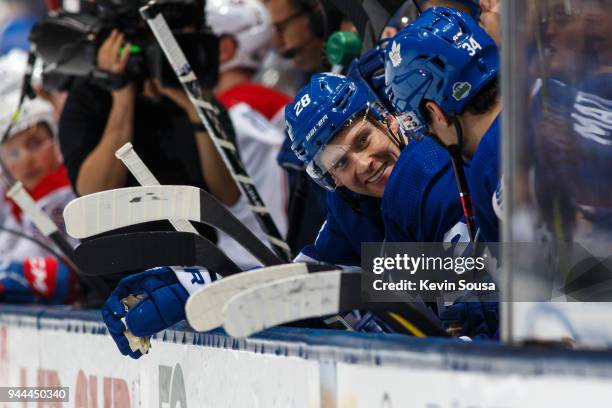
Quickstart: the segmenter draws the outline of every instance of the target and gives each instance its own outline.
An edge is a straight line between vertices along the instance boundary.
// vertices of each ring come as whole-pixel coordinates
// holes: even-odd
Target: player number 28
[[[469,54],[469,56],[473,56],[475,55],[477,50],[482,50],[482,47],[473,37],[468,40],[468,42],[464,43],[461,44],[461,47],[467,50]]]
[[[306,94],[294,105],[295,114],[297,118],[301,113],[303,109],[309,105],[311,101],[309,96],[310,95]]]

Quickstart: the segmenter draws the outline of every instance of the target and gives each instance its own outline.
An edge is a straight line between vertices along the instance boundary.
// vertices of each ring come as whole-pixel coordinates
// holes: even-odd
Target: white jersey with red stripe
[[[237,146],[246,169],[282,235],[286,234],[288,221],[286,207],[287,207],[288,185],[284,171],[277,163],[276,158],[284,139],[284,135],[271,121],[284,107],[289,99],[275,91],[256,84],[239,85],[220,95],[219,99],[228,110],[235,130]],[[246,269],[261,265],[255,258],[225,233],[218,232],[219,237],[218,246],[242,268]],[[264,242],[268,243],[267,238],[252,212],[245,197],[241,196],[238,202],[229,208],[232,213]]]

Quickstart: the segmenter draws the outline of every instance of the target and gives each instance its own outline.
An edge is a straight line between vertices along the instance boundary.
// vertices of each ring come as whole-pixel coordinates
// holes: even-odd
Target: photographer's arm
[[[113,92],[112,106],[104,132],[98,144],[84,160],[78,174],[76,188],[79,195],[84,195],[105,190],[124,187],[127,175],[127,168],[115,158],[114,152],[126,143],[132,140],[133,130],[134,102],[134,88],[131,84],[122,89]]]
[[[123,88],[112,92],[112,105],[103,134],[98,144],[87,156],[80,167],[76,183],[76,189],[79,195],[83,195],[124,186],[127,175],[127,170],[123,164],[115,158],[114,152],[133,137],[134,104],[135,90],[133,84],[129,84]],[[125,37],[115,29],[104,42],[98,52],[98,69],[115,74],[124,74],[129,56],[130,43],[125,45],[124,52],[120,52]]]
[[[214,145],[212,140],[206,132],[202,131],[195,133],[196,141],[202,174],[211,194],[212,194],[221,202],[225,205],[230,206],[234,205],[240,197],[240,192],[224,162]],[[201,123],[195,108],[183,91],[170,88],[159,87],[160,92],[171,99],[187,113],[189,118],[192,123]]]
[[[238,200],[241,194],[230,173],[209,136],[206,132],[196,132],[195,135],[202,172],[205,180],[211,192],[219,201],[228,206],[234,205]]]

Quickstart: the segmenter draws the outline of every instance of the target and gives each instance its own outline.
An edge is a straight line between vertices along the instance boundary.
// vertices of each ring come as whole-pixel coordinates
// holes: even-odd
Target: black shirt
[[[136,95],[135,100],[133,139],[132,143],[136,151],[162,185],[191,185],[207,190],[207,186],[202,176],[195,136],[190,120],[184,111],[170,100],[164,97],[157,100]],[[61,149],[71,184],[76,193],[76,181],[82,163],[98,144],[104,132],[112,104],[112,97],[109,92],[95,85],[82,81],[76,83],[69,93],[59,124],[59,137]],[[125,187],[140,185],[129,174]],[[205,235],[211,239],[215,240],[213,229],[207,228]],[[171,230],[170,224],[165,222],[163,230]],[[158,223],[154,229],[160,229]]]

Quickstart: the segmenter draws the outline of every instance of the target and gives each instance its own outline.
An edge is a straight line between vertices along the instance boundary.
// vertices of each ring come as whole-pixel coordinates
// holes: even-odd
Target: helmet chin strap
[[[460,157],[462,158],[461,153],[463,149],[464,136],[461,124],[458,119],[456,115],[452,114],[453,115],[449,115],[449,118],[453,124],[455,128],[457,136],[457,143],[456,145],[458,149]]]
[[[385,120],[386,129],[387,131],[387,135],[394,144],[399,148],[400,152],[406,147],[406,144],[404,136],[399,132],[394,132],[391,128],[390,124],[388,120]]]
[[[400,152],[406,147],[406,143],[404,140],[403,136],[402,136],[396,132],[393,132],[387,125],[387,134],[390,140],[399,148]]]

